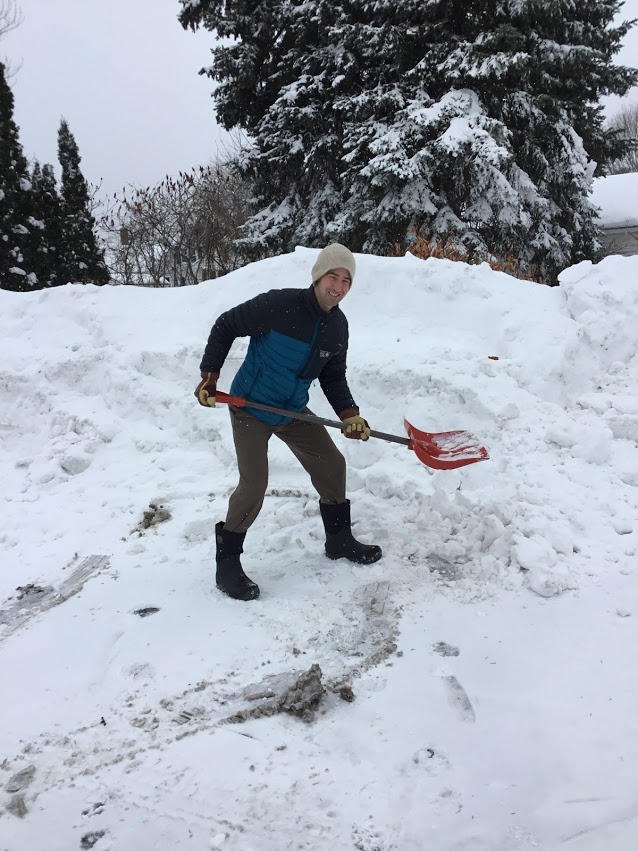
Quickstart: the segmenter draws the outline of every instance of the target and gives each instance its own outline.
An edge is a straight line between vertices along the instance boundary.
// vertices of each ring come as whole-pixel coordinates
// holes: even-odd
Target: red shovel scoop
[[[489,459],[488,451],[480,444],[477,437],[470,432],[462,430],[434,433],[420,431],[405,419],[404,423],[408,438],[371,430],[370,437],[405,445],[414,452],[419,460],[427,466],[434,469],[450,470]],[[329,420],[309,413],[286,410],[259,403],[240,397],[230,395],[218,390],[215,397],[217,403],[222,403],[237,407],[242,407],[265,411],[298,420],[311,422],[343,431],[347,426],[342,422]]]
[[[404,425],[409,438],[408,448],[413,449],[418,458],[429,467],[436,469],[452,469],[489,459],[488,451],[479,442],[476,436],[470,432],[462,430],[434,433],[423,432],[412,425],[408,420],[404,418]]]

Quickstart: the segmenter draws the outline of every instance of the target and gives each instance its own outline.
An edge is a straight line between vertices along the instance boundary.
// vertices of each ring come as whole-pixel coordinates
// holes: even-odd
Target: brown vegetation
[[[435,240],[429,240],[417,233],[413,244],[405,246],[396,243],[393,251],[389,256],[402,256],[407,252],[421,259],[435,258],[467,263],[471,265],[478,265],[485,262],[495,271],[499,271],[521,280],[537,281],[538,277],[527,271],[521,269],[519,260],[514,257],[499,258],[486,254],[482,256],[475,253],[471,256],[452,244],[449,240],[444,241],[440,238]]]

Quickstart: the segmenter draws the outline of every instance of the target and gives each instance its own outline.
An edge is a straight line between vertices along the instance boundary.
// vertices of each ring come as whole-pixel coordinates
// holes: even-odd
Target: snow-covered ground
[[[214,523],[223,517],[236,474],[228,413],[199,407],[192,393],[209,328],[219,312],[268,288],[307,285],[315,251],[299,249],[196,287],[173,290],[70,286],[31,294],[0,293],[0,683],[0,850],[193,851],[516,851],[627,851],[638,847],[638,583],[638,258],[613,257],[567,270],[554,290],[458,262],[359,256],[356,281],[343,306],[350,323],[349,381],[363,414],[375,429],[402,434],[404,415],[422,430],[471,429],[489,449],[492,460],[454,471],[430,471],[406,448],[374,439],[364,444],[334,436],[347,457],[355,533],[384,547],[384,559],[368,568],[325,559],[317,499],[303,471],[283,445],[272,440],[270,486],[263,512],[246,537],[244,567],[261,588],[261,600],[246,604],[224,598],[214,586]],[[326,692],[304,720],[292,712],[309,694],[290,685],[318,664]],[[228,388],[248,342],[239,340],[225,365],[219,387]],[[310,396],[314,412],[335,418],[317,385]]]

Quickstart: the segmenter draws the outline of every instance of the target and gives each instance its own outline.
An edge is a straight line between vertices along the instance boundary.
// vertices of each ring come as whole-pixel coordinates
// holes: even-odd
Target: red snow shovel
[[[369,436],[404,445],[415,452],[417,458],[429,468],[449,470],[490,459],[486,449],[480,445],[476,436],[470,432],[462,430],[434,433],[423,432],[416,428],[406,419],[404,423],[408,436],[407,438],[372,430]],[[295,419],[314,423],[344,431],[348,427],[344,422],[330,420],[308,413],[287,410],[259,403],[240,397],[230,395],[218,390],[215,397],[217,402],[237,407],[246,407],[268,412]]]

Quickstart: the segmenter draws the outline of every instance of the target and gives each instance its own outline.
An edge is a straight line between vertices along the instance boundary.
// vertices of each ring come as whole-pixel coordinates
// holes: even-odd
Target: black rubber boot
[[[349,500],[343,503],[334,504],[320,503],[320,510],[326,533],[325,553],[331,559],[345,558],[359,564],[371,564],[379,560],[383,554],[380,547],[376,545],[367,545],[359,542],[352,536],[351,529],[350,504]]]
[[[246,533],[236,533],[225,531],[223,522],[218,522],[215,527],[216,533],[216,587],[233,599],[248,601],[259,598],[260,592],[259,587],[244,574],[239,556],[243,551],[243,543]]]

